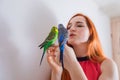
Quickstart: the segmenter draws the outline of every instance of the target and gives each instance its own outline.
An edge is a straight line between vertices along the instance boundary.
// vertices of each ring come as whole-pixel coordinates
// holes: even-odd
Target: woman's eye
[[[77,25],[77,27],[85,27],[82,25]]]
[[[70,26],[68,26],[67,29],[68,30],[72,27]]]

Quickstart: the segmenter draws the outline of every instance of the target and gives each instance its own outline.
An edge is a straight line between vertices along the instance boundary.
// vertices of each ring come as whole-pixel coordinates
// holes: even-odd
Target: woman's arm
[[[52,69],[51,75],[51,79],[49,80],[61,80],[61,76],[62,72],[61,71],[57,72],[56,72],[53,70]]]
[[[65,48],[64,59],[64,65],[65,69],[67,69],[70,75],[71,79],[72,80],[87,80],[87,78],[83,71],[82,67],[81,67],[76,58],[76,56],[72,48],[67,46],[66,44]],[[48,51],[47,52],[47,59],[50,66],[52,70],[51,79],[52,80],[61,80],[62,72],[63,70],[61,64],[59,62],[59,47],[54,48],[56,47],[50,47]]]
[[[65,67],[68,71],[72,80],[87,80],[87,78],[81,66],[78,61],[77,62],[76,56],[73,49],[70,47],[66,45],[65,48],[64,59],[64,63]]]
[[[82,68],[78,62],[76,61],[72,61],[69,68],[68,66],[67,69],[70,75],[72,80],[88,80]]]
[[[58,56],[59,58],[59,52],[56,50],[57,46],[52,46],[54,47],[50,47],[47,51],[47,60],[51,68],[51,79],[49,80],[61,80],[62,70],[61,63],[60,65],[58,58],[59,60]]]
[[[101,68],[102,72],[98,80],[119,80],[118,71],[117,67],[114,61],[110,59],[107,59],[103,61],[101,65]]]

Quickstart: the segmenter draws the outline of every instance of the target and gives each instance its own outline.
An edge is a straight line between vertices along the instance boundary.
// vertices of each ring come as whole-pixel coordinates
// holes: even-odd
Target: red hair
[[[88,55],[91,61],[95,62],[102,63],[103,60],[105,60],[104,52],[103,52],[100,41],[98,37],[98,35],[94,25],[92,21],[86,16],[82,14],[79,13],[75,15],[69,20],[68,25],[72,18],[73,18],[77,16],[83,16],[86,20],[86,22],[88,26],[90,34],[88,41],[88,52],[89,54]],[[71,80],[71,78],[69,72],[65,69],[64,68],[62,75],[61,80]]]
[[[104,53],[101,46],[100,40],[99,41],[98,35],[94,25],[92,21],[88,17],[80,13],[76,14],[71,18],[68,23],[69,24],[70,21],[71,21],[72,18],[76,17],[76,16],[81,16],[84,17],[86,19],[86,23],[87,23],[89,29],[90,35],[88,40],[88,52],[89,54],[88,55],[90,59],[91,60],[95,62],[98,62],[101,63],[105,59]],[[68,26],[68,25],[67,26]]]

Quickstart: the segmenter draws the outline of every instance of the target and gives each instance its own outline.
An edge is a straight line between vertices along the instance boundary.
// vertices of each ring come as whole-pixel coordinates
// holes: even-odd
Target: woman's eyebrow
[[[81,21],[77,21],[76,24],[78,24],[82,23],[83,25],[83,22]],[[72,23],[68,23],[68,25],[72,25]]]

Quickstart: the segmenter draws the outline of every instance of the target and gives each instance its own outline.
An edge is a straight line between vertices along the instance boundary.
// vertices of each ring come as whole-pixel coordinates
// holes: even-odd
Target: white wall
[[[39,66],[42,50],[38,49],[38,45],[42,42],[49,32],[49,30],[53,25],[57,25],[58,23],[62,23],[66,25],[71,16],[76,13],[81,12],[87,15],[92,19],[95,24],[101,40],[103,48],[105,52],[108,57],[111,57],[111,48],[110,27],[110,23],[109,19],[105,14],[100,11],[98,6],[91,0],[78,0],[74,1],[66,0],[51,0],[53,1],[47,0],[1,0],[0,3],[0,80],[47,80],[50,75],[50,69],[45,58],[44,59],[42,64],[43,65]]]

